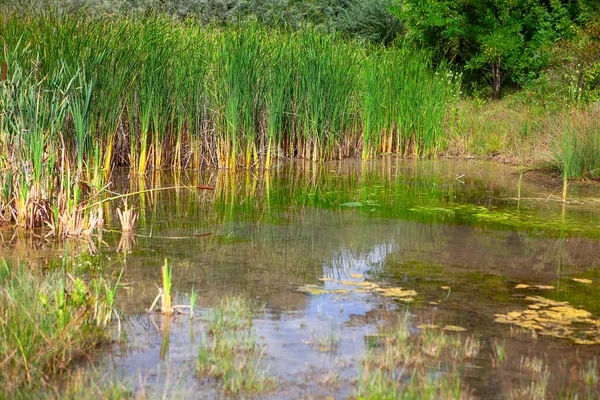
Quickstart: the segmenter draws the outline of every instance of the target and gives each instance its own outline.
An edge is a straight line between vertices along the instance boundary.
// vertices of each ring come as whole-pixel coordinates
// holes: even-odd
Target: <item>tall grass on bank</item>
[[[105,327],[110,323],[113,313],[114,289],[101,279],[86,283],[80,279],[71,277],[66,271],[40,276],[18,265],[10,265],[2,259],[0,263],[0,357],[0,382],[4,394],[8,398],[13,398],[17,395],[27,398],[29,393],[44,389],[53,389],[53,379],[56,374],[63,372],[77,359],[106,339]]]
[[[600,107],[596,104],[573,104],[569,101],[560,102],[550,105],[525,92],[505,97],[502,101],[485,103],[473,100],[460,102],[451,118],[447,119],[449,144],[446,150],[447,154],[458,155],[468,154],[477,157],[492,157],[496,160],[516,164],[550,168],[561,174],[566,181],[577,179],[600,179]]]
[[[585,178],[600,179],[600,124],[597,119],[600,113],[597,109],[595,110],[570,110],[565,113],[564,117],[557,120],[559,129],[561,129],[552,145],[552,163],[563,175],[564,180]]]

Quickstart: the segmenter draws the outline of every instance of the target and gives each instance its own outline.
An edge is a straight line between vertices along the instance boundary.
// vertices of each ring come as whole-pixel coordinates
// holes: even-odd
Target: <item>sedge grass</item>
[[[433,156],[444,149],[441,131],[459,84],[446,67],[432,68],[430,54],[404,47],[371,47],[311,29],[293,33],[264,27],[254,22],[227,26],[200,26],[192,20],[175,20],[158,12],[124,17],[62,12],[50,9],[40,13],[5,8],[1,24],[6,76],[0,83],[0,219],[27,229],[47,225],[60,235],[88,235],[102,225],[102,214],[85,206],[90,197],[100,196],[110,170],[124,164],[141,177],[151,170],[170,166],[177,169],[210,165],[233,170],[239,167],[270,168],[277,157],[305,158],[315,161],[363,154],[364,159],[385,152]]]
[[[420,334],[413,333],[410,328],[409,315],[405,314],[399,321],[397,325],[383,330],[381,334],[373,337],[380,342],[378,346],[370,346],[362,359],[356,397],[363,399],[436,399],[441,398],[458,399],[469,398],[468,393],[461,381],[459,363],[472,359],[477,356],[480,346],[479,340],[472,336],[464,337],[459,334],[444,332],[434,326],[421,328]]]
[[[253,330],[253,312],[248,302],[241,298],[224,298],[218,306],[208,314],[207,333],[203,338],[199,351],[197,362],[197,371],[200,376],[206,377],[216,380],[222,387],[225,392],[230,394],[262,392],[271,388],[273,383],[271,379],[267,377],[267,368],[264,364],[262,346]]]
[[[9,265],[5,260],[0,265],[0,279],[1,283],[0,298],[2,306],[0,310],[0,356],[3,361],[0,365],[0,381],[5,395],[11,398],[20,394],[52,387],[54,376],[67,370],[77,359],[93,349],[107,338],[104,328],[108,324],[113,313],[114,297],[114,290],[109,290],[113,297],[109,299],[109,292],[103,289],[109,286],[103,281],[97,279],[88,284],[78,278],[73,278],[64,271],[41,276],[20,265]]]
[[[38,85],[46,91],[51,77],[60,77],[66,84],[78,73],[72,85],[78,90],[67,98],[63,121],[49,121],[56,131],[73,132],[74,142],[73,154],[79,168],[89,151],[91,138],[98,139],[103,150],[105,170],[113,164],[126,163],[137,173],[145,174],[148,169],[173,165],[181,168],[199,145],[205,163],[231,168],[237,165],[257,165],[259,157],[266,163],[267,154],[316,159],[336,158],[342,155],[360,154],[363,147],[361,137],[370,147],[372,138],[391,137],[394,131],[401,133],[395,149],[410,154],[410,146],[423,154],[435,153],[436,139],[427,136],[441,131],[449,96],[458,88],[457,83],[435,78],[448,75],[446,69],[438,71],[430,66],[429,55],[401,48],[373,48],[310,29],[293,33],[269,29],[254,23],[221,27],[200,27],[189,21],[177,21],[159,13],[125,18],[92,17],[84,13],[72,14],[55,12],[23,14],[8,10],[2,26],[7,47],[14,53],[7,73],[21,69],[24,74],[35,72],[35,78],[26,85]],[[33,57],[40,57],[34,69],[28,61]],[[52,104],[62,104],[57,98]]]

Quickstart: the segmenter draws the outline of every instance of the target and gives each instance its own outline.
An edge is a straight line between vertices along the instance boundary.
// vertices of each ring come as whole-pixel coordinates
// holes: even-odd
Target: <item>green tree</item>
[[[351,37],[358,38],[374,43],[381,43],[385,45],[390,45],[403,30],[403,26],[401,22],[397,17],[390,13],[390,8],[393,4],[394,0],[350,0],[339,14],[335,21],[335,27],[337,30],[345,33]]]
[[[508,79],[515,83],[520,84],[535,77],[536,73],[549,61],[549,53],[546,48],[552,43],[568,35],[573,19],[572,1],[543,0],[405,0],[402,4],[393,7],[393,13],[404,20],[409,29],[409,36],[421,44],[437,49],[439,55],[464,67],[468,71],[474,71],[490,80],[494,99],[500,99],[503,82]]]

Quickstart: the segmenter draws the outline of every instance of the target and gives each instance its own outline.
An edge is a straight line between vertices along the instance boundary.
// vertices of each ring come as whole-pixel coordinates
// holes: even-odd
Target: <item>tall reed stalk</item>
[[[65,182],[84,188],[76,201],[85,202],[101,184],[95,171],[109,172],[116,166],[129,166],[134,173],[144,175],[152,168],[172,167],[176,169],[209,165],[233,170],[239,167],[271,167],[275,159],[281,156],[317,161],[359,155],[367,159],[383,152],[432,156],[443,150],[443,123],[460,83],[446,67],[432,68],[430,54],[405,47],[371,47],[311,29],[293,33],[267,28],[256,23],[222,26],[201,26],[194,20],[177,20],[159,13],[122,17],[93,17],[82,12],[71,14],[63,12],[25,13],[6,9],[0,27],[6,47],[6,80],[0,81],[0,156],[4,172],[0,178],[2,218],[27,227],[56,223],[53,208],[58,203],[56,190],[66,190]]]

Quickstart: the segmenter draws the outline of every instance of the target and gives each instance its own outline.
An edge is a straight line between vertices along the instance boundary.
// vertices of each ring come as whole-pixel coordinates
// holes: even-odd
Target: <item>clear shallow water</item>
[[[563,387],[569,369],[598,354],[599,346],[578,346],[567,340],[516,334],[512,327],[494,322],[494,315],[526,307],[525,295],[540,295],[582,307],[600,318],[600,220],[598,186],[571,185],[569,205],[556,200],[562,189],[553,181],[524,174],[519,192],[519,172],[514,168],[465,160],[416,161],[388,158],[366,163],[354,161],[320,164],[289,163],[267,174],[243,172],[235,175],[210,170],[182,176],[166,173],[130,181],[126,175],[114,175],[114,191],[121,193],[159,187],[180,187],[153,192],[131,199],[141,216],[134,237],[122,238],[114,205],[107,210],[107,231],[93,242],[69,244],[94,254],[80,257],[82,265],[89,261],[115,273],[124,268],[123,280],[128,286],[119,292],[118,305],[128,316],[123,323],[128,341],[99,355],[101,370],[115,372],[133,388],[158,397],[205,398],[223,397],[217,386],[193,374],[199,345],[206,327],[201,318],[225,296],[242,295],[264,310],[256,315],[255,328],[264,343],[264,357],[277,388],[257,398],[346,397],[354,394],[366,338],[408,311],[413,332],[420,323],[455,324],[478,336],[484,345],[477,359],[464,363],[464,383],[475,398],[506,398],[519,379],[518,364],[523,356],[544,358],[554,376],[549,388],[555,393]],[[199,292],[196,320],[183,315],[170,319],[145,314],[157,293],[164,258],[173,266],[173,288],[179,303],[186,304],[192,287]],[[373,291],[365,292],[327,279],[374,282],[382,287],[400,287],[418,292],[414,302],[408,305]],[[59,244],[17,237],[3,242],[3,252],[17,255],[34,241],[38,251],[23,258],[50,259],[63,251]],[[491,368],[492,346],[499,341],[505,344],[508,362],[501,368]],[[312,295],[297,291],[306,284],[328,290],[346,288],[349,292]],[[552,290],[514,289],[519,283],[553,285]],[[584,286],[570,280],[574,277],[593,279],[593,284]],[[193,189],[200,184],[216,188],[210,191]]]

